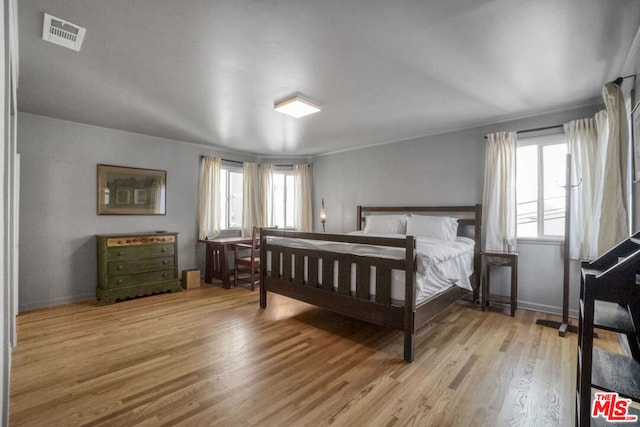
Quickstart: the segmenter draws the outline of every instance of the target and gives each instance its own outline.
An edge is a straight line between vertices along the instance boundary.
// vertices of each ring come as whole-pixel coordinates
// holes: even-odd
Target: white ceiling
[[[640,2],[636,0],[423,0],[408,1],[354,0],[19,0],[20,76],[18,95],[18,111],[268,156],[311,155],[410,138],[585,104],[600,96],[602,84],[617,77],[622,71],[640,22]],[[88,29],[80,53],[41,40],[44,11]],[[273,111],[273,102],[297,92],[323,105],[320,113],[296,120]]]

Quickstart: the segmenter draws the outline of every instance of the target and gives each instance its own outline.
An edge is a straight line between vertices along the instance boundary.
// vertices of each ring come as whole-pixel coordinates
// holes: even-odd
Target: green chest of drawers
[[[96,291],[97,300],[103,304],[107,304],[133,297],[168,291],[178,291],[182,289],[178,274],[177,233],[166,232],[164,233],[140,233],[97,235],[97,247],[98,277]]]

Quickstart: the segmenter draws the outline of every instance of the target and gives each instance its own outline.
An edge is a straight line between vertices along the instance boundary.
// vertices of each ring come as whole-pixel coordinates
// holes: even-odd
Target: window
[[[242,227],[243,205],[243,177],[242,168],[222,165],[220,172],[220,198],[221,202],[220,207],[220,230],[231,229],[238,229]]]
[[[293,170],[275,170],[273,174],[273,197],[274,225],[280,228],[294,228],[294,179]]]
[[[517,203],[517,236],[526,238],[537,237],[560,237],[564,235],[565,199],[565,190],[564,186],[566,170],[566,159],[567,149],[564,134],[519,140],[517,152],[517,173],[516,177],[517,185],[516,193]]]

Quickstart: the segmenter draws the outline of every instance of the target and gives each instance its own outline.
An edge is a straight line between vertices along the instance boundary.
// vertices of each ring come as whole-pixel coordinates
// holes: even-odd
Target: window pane
[[[518,237],[536,237],[538,233],[538,145],[530,145],[517,148],[517,174],[516,178],[517,186],[516,190],[517,198],[517,233]]]
[[[242,226],[243,204],[243,176],[242,172],[229,171],[229,191],[230,195],[229,202],[229,223],[228,221],[229,228],[239,228]]]
[[[566,144],[562,144],[542,146],[543,157],[544,195],[544,209],[543,234],[547,235],[560,236],[564,235],[565,197],[566,151]]]
[[[280,227],[280,228],[285,227],[285,174],[281,173],[273,173],[273,186],[274,220],[274,225]]]
[[[294,228],[294,178],[293,174],[287,174],[286,177],[286,204],[285,208],[286,212],[286,220],[285,227]]]
[[[227,191],[228,171],[223,169],[220,172],[220,213],[220,229],[227,229],[227,198],[228,196]]]

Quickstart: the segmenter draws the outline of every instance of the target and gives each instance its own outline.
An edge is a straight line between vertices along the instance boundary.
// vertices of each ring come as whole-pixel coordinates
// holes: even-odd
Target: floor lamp
[[[571,185],[572,175],[572,169],[571,154],[567,154],[566,159],[566,172],[565,187],[566,191],[565,198],[565,218],[564,251],[563,258],[564,264],[563,287],[563,297],[562,318],[561,322],[543,319],[538,319],[536,323],[545,326],[557,328],[560,336],[564,337],[567,332],[577,333],[577,327],[570,324],[569,317],[569,302],[570,268],[570,236],[571,214],[571,193],[574,188],[580,185],[580,181],[577,185]]]

